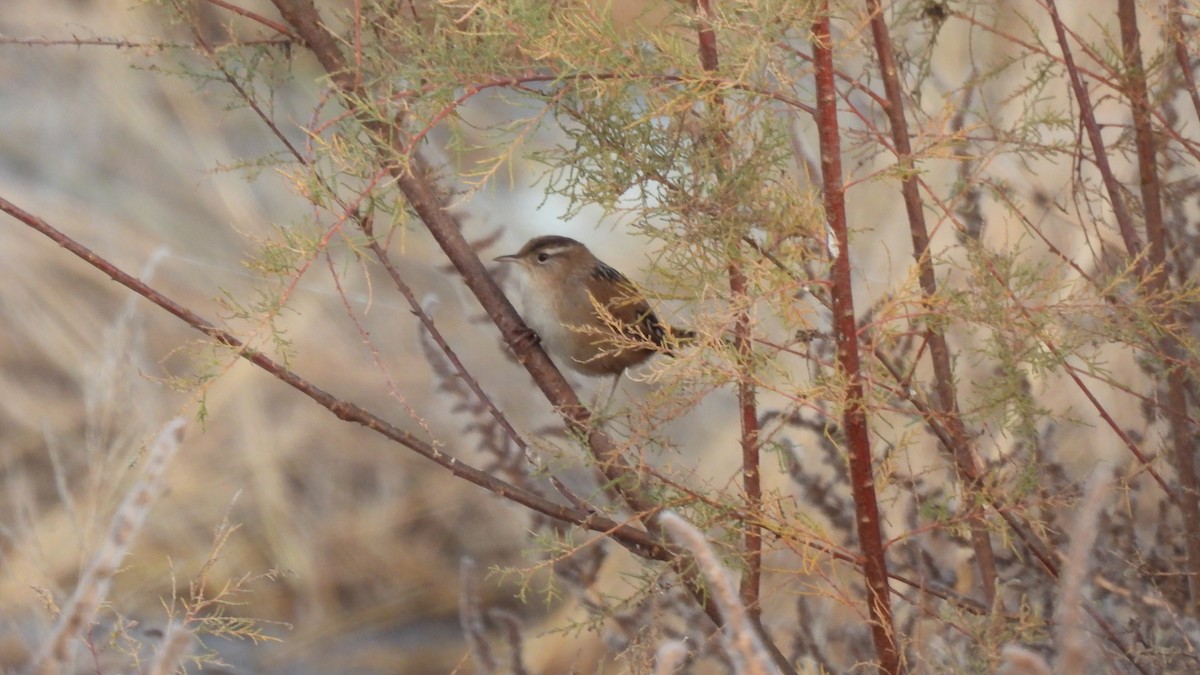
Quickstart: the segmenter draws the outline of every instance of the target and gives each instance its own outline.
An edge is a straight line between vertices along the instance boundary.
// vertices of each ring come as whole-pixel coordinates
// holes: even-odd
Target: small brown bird
[[[618,375],[628,368],[640,364],[656,353],[670,354],[672,346],[695,337],[693,332],[670,327],[661,323],[643,296],[626,277],[594,256],[583,243],[566,237],[551,235],[533,238],[518,253],[497,257],[497,261],[517,263],[519,272],[524,319],[549,353],[571,368],[590,376]]]

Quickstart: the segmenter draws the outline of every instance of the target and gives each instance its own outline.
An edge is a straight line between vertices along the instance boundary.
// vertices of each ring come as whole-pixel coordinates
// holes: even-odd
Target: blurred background
[[[160,637],[197,585],[209,598],[226,591],[228,613],[256,619],[266,641],[206,636],[201,644],[237,673],[472,673],[460,619],[462,559],[474,560],[479,601],[520,621],[527,664],[534,673],[600,672],[629,646],[616,619],[606,631],[585,630],[587,601],[555,586],[546,547],[528,534],[548,530],[530,514],[331,414],[260,371],[199,339],[199,335],[6,215],[0,226],[0,671],[19,668],[52,625],[57,604],[70,594],[108,526],[108,518],[135,479],[147,442],[173,416],[189,421],[182,447],[170,466],[165,491],[120,572],[92,637],[100,655],[78,653],[79,672],[123,672]],[[265,282],[252,263],[281,226],[302,228],[315,215],[290,176],[234,166],[279,150],[246,108],[231,108],[225,83],[186,76],[183,58],[153,45],[191,41],[160,6],[117,0],[6,0],[0,24],[0,194],[205,317],[267,342],[268,327],[238,317],[228,298],[252,299]],[[485,435],[466,429],[474,413],[446,404],[455,401],[407,305],[354,255],[318,259],[293,289],[273,328],[290,342],[288,365],[304,377],[470,462],[502,471]],[[389,242],[417,296],[485,388],[564,479],[594,489],[543,399],[536,394],[420,227]],[[470,240],[489,241],[485,257],[515,252],[530,236],[551,231],[583,240],[603,259],[641,282],[654,252],[615,221],[589,209],[563,222],[569,204],[545,195],[538,168],[517,158],[493,186],[457,205]],[[652,452],[648,461],[689,483],[724,489],[736,484],[738,423],[731,390],[712,391],[688,417],[662,429],[679,448]],[[911,280],[911,244],[895,189],[850,203],[856,233],[856,300],[866,308]],[[980,159],[990,177],[1037,203],[1056,248],[1102,267],[1105,248],[1062,205],[1072,188],[1071,167],[1039,156],[1021,162],[999,155]],[[1130,459],[1074,388],[1035,374],[1032,385],[1049,406],[1078,422],[1042,431],[1072,435],[1050,453],[1073,479]],[[949,127],[962,101],[938,97],[969,79],[968,64],[1016,51],[1012,43],[982,32],[971,39],[949,31],[939,33],[920,118],[932,128]],[[317,66],[299,54],[290,64],[297,76],[274,91],[275,119],[293,121],[283,132],[300,144],[320,93]],[[995,249],[1019,248],[1026,259],[1055,260],[1003,206],[984,200],[975,235]],[[977,94],[998,128],[1014,125],[1029,111],[1008,98],[1028,74],[1018,69],[996,77],[1003,86]],[[830,642],[865,640],[865,630],[839,600],[820,597],[812,627],[848,623]],[[990,361],[965,359],[957,365],[967,400],[985,400],[995,373]],[[597,557],[598,590],[619,595],[633,587],[623,575],[636,567],[625,556]],[[1152,428],[1130,396],[1103,390],[1100,396],[1123,428]],[[1130,350],[1115,345],[1107,362],[1114,379],[1137,384],[1143,377]],[[765,470],[767,487],[800,502],[786,461],[805,462],[798,453]],[[977,429],[982,445],[999,457],[1014,445],[998,417]],[[930,160],[924,178],[936,191],[959,181],[957,162]],[[905,469],[936,483],[933,442],[925,438]],[[876,433],[890,441],[915,435],[908,412],[884,419]],[[966,550],[944,540],[928,544],[948,570],[957,570]],[[1094,36],[1085,3],[1062,3],[1069,22]],[[502,119],[504,103],[481,96],[466,114]],[[654,6],[631,2],[603,6],[622,22]],[[199,2],[200,18],[218,33],[231,15]],[[626,381],[618,396],[653,396],[655,383]],[[842,467],[828,456],[807,466],[834,482]],[[811,590],[800,583],[766,601],[784,606]],[[933,234],[939,245],[954,243],[956,235],[944,221]],[[1062,106],[1066,88],[1030,93]],[[763,392],[762,405],[785,408],[787,399]],[[608,383],[579,382],[585,400]],[[1016,15],[996,33],[1027,29]],[[266,2],[236,2],[275,17]],[[902,38],[918,43],[931,37],[914,30]],[[966,272],[948,266],[950,284]],[[42,38],[83,44],[36,44]],[[868,174],[871,158],[852,169]]]

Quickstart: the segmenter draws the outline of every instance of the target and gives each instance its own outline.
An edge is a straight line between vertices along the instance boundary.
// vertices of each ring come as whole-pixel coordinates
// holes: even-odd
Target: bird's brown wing
[[[623,328],[622,332],[631,339],[650,342],[663,349],[669,348],[667,331],[642,295],[624,275],[610,266],[600,263],[594,271],[593,276],[607,283],[593,285],[600,292],[594,293],[596,302],[607,309]]]

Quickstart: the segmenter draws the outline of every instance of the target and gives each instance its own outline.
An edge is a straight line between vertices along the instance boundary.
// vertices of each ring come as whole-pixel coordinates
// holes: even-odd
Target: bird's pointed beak
[[[496,257],[492,260],[499,262],[515,262],[519,260],[518,256],[515,254],[509,254]]]

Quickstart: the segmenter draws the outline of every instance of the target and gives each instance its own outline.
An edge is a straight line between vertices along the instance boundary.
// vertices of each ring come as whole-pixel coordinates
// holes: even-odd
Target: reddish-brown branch
[[[753,337],[748,306],[738,308],[734,329],[734,346],[739,358],[739,369],[741,376],[738,382],[739,417],[741,430],[742,481],[749,514],[754,515],[761,513],[762,501],[760,458],[760,433],[756,397],[756,388],[751,370]],[[762,533],[756,518],[743,522],[746,572],[742,579],[740,591],[741,598],[753,620],[758,621],[761,615],[760,594],[762,571]],[[747,294],[747,279],[739,266],[731,264],[729,268],[730,288],[733,297],[744,304]]]
[[[738,403],[741,432],[742,480],[748,511],[752,514],[760,513],[762,504],[759,429],[756,395],[753,373],[752,347],[753,339],[749,304],[747,300],[748,281],[740,265],[734,261],[727,266],[731,296],[737,304],[733,338],[739,361]],[[762,531],[754,521],[743,522],[744,535],[743,540],[746,573],[742,576],[739,593],[741,601],[756,624],[761,620],[760,592],[762,572]],[[713,28],[715,17],[710,0],[695,0],[693,6],[698,22],[697,37],[701,66],[705,73],[713,75],[719,73],[719,57],[716,34]],[[726,122],[726,110],[723,97],[718,93],[713,96],[711,113],[718,126],[715,138],[718,156],[718,180],[730,158],[730,139]]]
[[[1118,18],[1120,26],[1125,67],[1125,93],[1130,98],[1141,188],[1142,209],[1149,248],[1150,267],[1147,279],[1151,293],[1158,293],[1167,289],[1168,279],[1164,265],[1166,256],[1166,235],[1163,219],[1160,183],[1158,177],[1156,152],[1143,64],[1139,41],[1140,37],[1136,17],[1136,3],[1132,0],[1118,0]],[[1138,251],[1128,250],[1131,256],[1137,255]]]
[[[216,51],[204,36],[198,26],[192,25],[192,32],[197,46],[209,57],[215,68],[219,70],[226,81],[247,105],[271,132],[274,137],[285,147],[296,160],[303,164],[308,164],[307,160],[287,137],[278,126],[275,121],[243,85],[217,56]]]
[[[670,559],[671,555],[656,538],[644,531],[606,518],[591,512],[559,505],[472,467],[359,407],[332,395],[202,318],[197,314],[147,285],[39,218],[0,197],[0,210],[44,235],[111,278],[217,342],[230,347],[236,354],[318,403],[342,420],[362,425],[438,464],[456,476],[548,517],[606,534],[643,555],[662,560]]]
[[[298,40],[299,36],[294,33],[285,25],[262,16],[245,8],[239,7],[223,0],[204,0],[208,3],[227,10],[251,20],[279,33],[286,36],[290,39]]]
[[[1113,171],[1105,148],[1088,90],[1076,65],[1067,38],[1065,27],[1057,10],[1055,0],[1046,0],[1046,4],[1057,38],[1074,95],[1079,105],[1080,119],[1092,148],[1094,160],[1107,190],[1121,237],[1131,258],[1137,259],[1141,252],[1142,244],[1138,236],[1120,184]]]
[[[1130,99],[1137,152],[1142,208],[1148,245],[1148,265],[1142,269],[1150,297],[1162,297],[1171,290],[1166,265],[1166,235],[1161,202],[1161,189],[1157,168],[1157,154],[1148,95],[1134,0],[1118,0],[1118,17],[1121,33],[1125,72],[1125,93]],[[1200,487],[1197,480],[1193,441],[1195,429],[1187,417],[1186,376],[1182,364],[1184,347],[1171,331],[1165,331],[1159,341],[1166,371],[1166,402],[1162,407],[1168,419],[1174,462],[1180,485],[1179,500],[1186,532],[1185,543],[1190,601],[1188,611],[1193,617],[1200,613]],[[1180,322],[1174,310],[1169,308],[1161,314],[1166,325],[1176,325]]]
[[[1168,39],[1173,46],[1174,54],[1182,76],[1187,86],[1187,92],[1198,120],[1200,120],[1200,92],[1191,64],[1191,59],[1184,36],[1188,33],[1182,18],[1182,9],[1180,0],[1171,0],[1169,7],[1169,26],[1167,32]]]
[[[884,106],[889,118],[892,139],[903,178],[901,184],[922,295],[930,303],[937,297],[937,284],[928,231],[914,165],[904,105],[904,100],[890,39],[879,0],[867,0],[874,44],[887,99]],[[947,448],[952,454],[958,473],[968,492],[977,490],[980,486],[982,472],[959,411],[954,374],[948,346],[942,329],[931,323],[926,331],[934,377],[936,412],[951,441]],[[995,599],[996,567],[989,534],[985,522],[979,520],[970,524],[972,542],[980,575],[979,587],[986,605],[990,607]]]
[[[818,6],[812,34],[818,114],[817,118],[826,222],[836,241],[837,250],[832,268],[830,289],[837,356],[845,387],[843,422],[849,461],[851,489],[855,505],[857,533],[862,554],[872,635],[880,671],[891,674],[900,673],[902,669],[890,601],[890,592],[881,525],[873,474],[870,440],[860,365],[857,324],[852,293],[849,232],[846,216],[842,172],[829,4],[827,0]]]
[[[356,218],[362,230],[368,238],[368,246],[384,268],[396,288],[404,298],[413,313],[450,364],[458,378],[462,380],[512,442],[524,453],[529,453],[529,448],[525,441],[495,404],[479,383],[477,378],[466,368],[430,316],[421,305],[412,289],[403,278],[387,252],[380,244],[376,237],[369,218],[360,217],[356,214]]]
[[[719,58],[716,39],[716,34],[712,27],[714,17],[711,5],[711,0],[693,0],[693,9],[698,12],[699,27],[698,31],[699,53],[702,68],[707,73],[716,73],[719,69]]]
[[[539,346],[521,338],[525,334],[523,322],[463,235],[457,221],[442,204],[440,195],[429,178],[429,170],[419,155],[405,155],[399,129],[378,119],[365,119],[363,123],[375,136],[382,152],[392,154],[387,168],[406,198],[489,316],[496,324],[544,393],[575,431],[585,434],[602,466],[617,470],[630,468],[610,438],[590,424],[590,415],[566,380]],[[354,100],[362,94],[333,37],[322,27],[311,0],[274,0],[283,16],[302,37],[345,98]],[[630,504],[637,511],[651,511],[648,504]],[[609,478],[620,479],[621,474]]]
[[[16,38],[0,35],[0,45],[33,46],[68,46],[81,47],[88,46],[111,47],[119,49],[160,50],[194,49],[197,45],[190,43],[159,41],[155,40],[136,42],[121,38],[81,38],[73,36],[69,38],[51,38],[47,37],[27,38]],[[289,47],[295,44],[290,38],[273,38],[237,40],[236,46],[270,46]]]
[[[729,264],[730,291],[737,305],[735,320],[734,340],[739,359],[738,402],[741,432],[742,476],[748,510],[755,518],[743,521],[744,535],[744,558],[747,570],[741,581],[739,595],[750,622],[755,628],[777,667],[784,672],[795,672],[792,665],[766,633],[761,621],[762,531],[758,523],[762,505],[759,428],[752,356],[753,336],[747,292],[747,278],[737,261]],[[716,34],[713,27],[716,18],[710,0],[692,0],[692,10],[697,13],[699,54],[702,68],[706,74],[714,75],[719,72],[719,58]],[[726,119],[726,109],[723,96],[718,90],[714,95],[709,111],[715,122],[716,133],[714,139],[718,161],[716,168],[718,181],[722,178],[731,160],[731,139]]]

